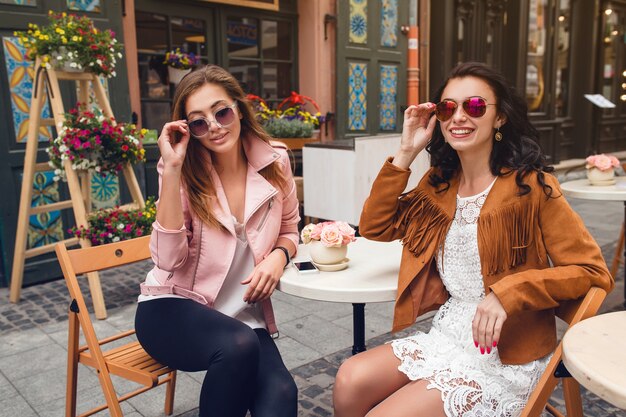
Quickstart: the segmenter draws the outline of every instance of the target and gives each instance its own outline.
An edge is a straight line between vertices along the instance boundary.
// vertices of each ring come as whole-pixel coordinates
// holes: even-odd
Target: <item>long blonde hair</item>
[[[268,143],[272,140],[256,120],[250,104],[238,82],[228,71],[216,65],[208,65],[203,68],[194,71],[184,77],[176,89],[173,101],[172,120],[186,119],[186,102],[189,96],[206,84],[212,84],[220,86],[224,89],[230,98],[237,102],[237,108],[242,117],[241,124],[240,140],[247,136],[255,136]],[[182,169],[182,182],[191,206],[192,211],[205,223],[212,226],[221,227],[211,208],[211,201],[216,195],[215,187],[211,179],[210,169],[211,159],[210,151],[203,146],[200,141],[191,139],[189,143]],[[261,170],[260,174],[270,182],[281,189],[286,190],[287,181],[278,160],[274,162]]]

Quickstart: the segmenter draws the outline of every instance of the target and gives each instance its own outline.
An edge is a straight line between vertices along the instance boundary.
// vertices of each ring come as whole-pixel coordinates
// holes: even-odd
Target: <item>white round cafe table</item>
[[[365,332],[364,309],[365,303],[394,301],[396,296],[398,275],[402,250],[402,246],[399,241],[389,242],[376,242],[360,237],[354,242],[349,244],[347,256],[350,260],[347,268],[341,271],[300,274],[293,265],[287,267],[277,287],[279,291],[292,295],[304,298],[323,301],[353,303],[353,333],[354,339],[353,354],[360,352],[365,350],[364,336]],[[300,244],[298,249],[298,253],[294,261],[310,260],[307,245]]]
[[[604,400],[626,411],[626,311],[620,311],[591,317],[576,324],[565,333],[563,340],[563,363],[572,376],[583,386]]]
[[[616,181],[615,184],[606,186],[591,185],[587,179],[583,179],[564,182],[560,184],[562,190],[565,196],[574,198],[590,200],[611,201],[620,201],[624,202],[625,211],[624,220],[626,223],[626,177],[615,177]],[[626,285],[624,288],[625,306],[626,304]],[[626,259],[626,245],[624,245],[624,256]],[[619,224],[615,226],[619,229]],[[626,267],[625,269],[625,278],[626,276]]]

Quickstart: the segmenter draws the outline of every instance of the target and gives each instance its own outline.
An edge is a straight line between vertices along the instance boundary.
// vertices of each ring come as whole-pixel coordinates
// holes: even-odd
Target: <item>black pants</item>
[[[283,362],[274,342],[266,329],[252,329],[241,322],[191,300],[172,298],[163,298],[139,303],[135,319],[135,324],[138,340],[147,352],[158,361],[174,369],[185,371],[207,371],[202,385],[199,408],[201,417],[217,416],[222,417],[244,417],[249,409],[253,417],[295,417],[297,413],[297,388],[293,379]]]

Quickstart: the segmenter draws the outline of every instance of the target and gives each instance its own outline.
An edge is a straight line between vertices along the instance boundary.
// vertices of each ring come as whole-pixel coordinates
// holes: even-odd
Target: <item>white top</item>
[[[243,301],[243,297],[249,285],[242,285],[241,281],[245,280],[254,268],[254,258],[251,250],[248,244],[244,226],[233,217],[234,230],[237,236],[237,243],[234,256],[229,270],[222,286],[215,300],[213,308],[218,311],[224,314],[237,319],[246,324],[252,328],[265,328],[266,326],[261,307],[258,303],[251,305]],[[140,295],[138,301],[141,302],[148,301],[160,298],[186,298],[173,294],[165,294],[161,295]],[[161,285],[149,272],[146,279],[146,285]]]
[[[323,271],[311,274],[300,274],[292,264],[286,268],[277,288],[282,292],[305,298],[323,301],[357,303],[386,302],[395,300],[397,289],[397,283],[402,252],[402,246],[399,241],[389,242],[377,242],[358,237],[356,241],[348,245],[347,256],[349,260],[348,268],[340,271],[328,272]],[[298,253],[294,261],[304,261],[310,259],[307,245],[300,244],[298,249]]]
[[[578,382],[592,392],[608,402],[622,409],[626,409],[626,311],[619,311],[600,315],[586,319],[575,325],[567,331],[563,339],[563,361],[567,369]]]
[[[398,369],[412,380],[425,380],[429,382],[427,388],[434,388],[440,391],[446,415],[450,417],[510,417],[518,415],[523,408],[530,393],[543,372],[550,356],[521,365],[505,365],[501,363],[496,347],[482,355],[473,343],[472,324],[477,306],[485,296],[477,239],[477,224],[480,212],[493,182],[485,191],[474,196],[458,197],[455,217],[446,236],[445,243],[438,252],[437,263],[442,280],[451,296],[437,312],[432,321],[432,328],[428,333],[418,332],[413,336],[392,341],[393,352],[401,361]]]

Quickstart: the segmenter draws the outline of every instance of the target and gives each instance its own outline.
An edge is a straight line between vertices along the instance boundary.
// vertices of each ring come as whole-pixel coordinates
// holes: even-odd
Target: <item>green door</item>
[[[402,112],[406,105],[407,37],[401,29],[408,24],[408,0],[351,0],[338,2],[337,43],[337,138],[400,132],[402,125]]]
[[[0,193],[2,197],[0,205],[0,286],[8,286],[12,264],[22,176],[26,136],[25,132],[31,96],[33,71],[31,62],[25,60],[23,56],[24,51],[12,32],[27,29],[28,23],[47,24],[47,9],[84,14],[94,19],[96,26],[101,29],[110,28],[116,32],[118,40],[122,40],[122,7],[119,1],[92,0],[88,1],[62,0],[47,1],[39,0],[1,1],[0,8],[0,36],[2,40],[0,74],[0,123],[3,127],[0,131]],[[31,215],[27,246],[32,247],[45,245],[60,240],[67,229],[73,225],[71,210]],[[130,120],[130,110],[125,63],[122,59],[118,64],[117,77],[109,80],[108,87],[112,108],[118,120],[125,121]],[[51,280],[62,276],[53,252],[26,260],[24,276],[24,285]],[[66,199],[67,191],[65,184],[54,183],[52,172],[37,174],[34,182],[33,205]],[[48,139],[56,132],[51,128],[41,130],[38,162],[48,161],[45,149]],[[76,98],[75,89],[67,82],[62,82],[61,86],[66,110],[75,105]]]

